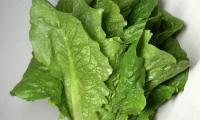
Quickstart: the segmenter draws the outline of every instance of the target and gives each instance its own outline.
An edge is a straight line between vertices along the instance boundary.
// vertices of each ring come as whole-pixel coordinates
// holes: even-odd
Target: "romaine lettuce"
[[[184,26],[183,22],[162,9],[158,4],[158,0],[59,0],[57,6],[54,6],[46,0],[32,0],[32,5],[30,14],[31,18],[30,40],[33,48],[33,56],[29,66],[22,79],[14,88],[11,92],[11,95],[19,97],[28,101],[33,101],[41,99],[48,98],[50,103],[58,107],[61,115],[60,119],[68,118],[68,120],[153,120],[157,110],[162,104],[184,89],[188,77],[189,67],[189,61],[186,54],[176,39],[177,34]]]

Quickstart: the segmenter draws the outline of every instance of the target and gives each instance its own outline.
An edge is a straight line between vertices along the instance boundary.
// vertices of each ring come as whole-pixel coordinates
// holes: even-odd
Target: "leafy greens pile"
[[[28,68],[23,77],[22,81],[17,84],[15,88],[11,91],[11,95],[30,101],[41,99],[48,98],[50,103],[58,107],[61,114],[61,119],[68,118],[68,120],[154,120],[156,110],[166,101],[183,90],[188,77],[189,61],[186,54],[176,39],[177,34],[184,26],[183,22],[159,7],[157,0],[64,0],[60,0],[55,8],[46,0],[32,0],[30,38],[33,50],[33,57]]]

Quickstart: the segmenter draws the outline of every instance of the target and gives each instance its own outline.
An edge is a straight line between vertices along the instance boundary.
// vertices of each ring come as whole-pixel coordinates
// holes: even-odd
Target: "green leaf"
[[[33,57],[28,68],[23,77],[23,78],[15,87],[11,92],[11,95],[19,97],[28,101],[33,101],[46,98],[50,98],[51,103],[57,106],[59,106],[58,107],[62,113],[70,119],[71,118],[69,112],[69,110],[66,103],[65,102],[65,98],[62,97],[64,93],[63,91],[63,87],[62,83],[61,78],[60,78],[53,76],[52,75],[46,66],[45,66],[40,63]]]
[[[132,11],[128,19],[129,25],[131,25],[139,21],[148,19],[151,15],[151,14],[156,6],[157,6],[158,2],[157,0],[141,0],[137,5]]]
[[[22,81],[19,82],[16,86],[11,92],[11,95],[20,97],[21,98],[30,101],[47,98],[53,99],[56,103],[60,103],[61,99],[62,89],[62,82],[59,78],[52,76],[48,70],[48,68],[39,63],[35,58],[32,58],[31,62],[28,68],[23,77]]]
[[[129,36],[132,34],[131,40],[132,38],[132,43],[128,49],[125,53],[120,64],[119,71],[119,80],[116,89],[115,95],[113,99],[114,110],[115,109],[122,113],[135,114],[139,114],[141,110],[142,111],[146,104],[146,100],[145,100],[143,88],[145,81],[145,71],[143,65],[143,60],[142,58],[137,56],[137,52],[136,51],[138,42],[140,39],[141,35],[135,36],[131,32],[127,32],[131,34],[130,35],[126,34]]]
[[[121,35],[126,24],[122,15],[120,14],[120,10],[117,4],[116,4],[111,0],[97,0],[96,5],[95,3],[95,8],[102,8],[104,10],[103,13],[103,27],[107,35],[107,37],[119,36],[118,37]]]
[[[124,43],[129,44],[130,44],[134,41],[137,41],[138,37],[134,37],[137,36],[141,36],[142,35],[146,25],[146,21],[142,21],[137,23],[136,24],[129,27],[125,29],[122,35],[121,34],[121,39],[122,39]]]
[[[114,0],[118,5],[120,8],[121,14],[125,17],[123,18],[127,18],[130,13],[131,13],[132,9],[134,9],[136,6],[138,2],[139,4],[139,0]]]
[[[33,52],[35,56],[41,56],[45,59],[41,59],[41,57],[36,57],[36,59],[41,61],[42,63],[46,63],[46,59],[51,63],[45,64],[46,68],[52,73],[56,73],[60,72],[60,74],[53,74],[56,75],[61,75],[62,81],[64,85],[65,94],[68,106],[73,119],[78,120],[97,120],[97,112],[101,107],[103,103],[104,105],[107,101],[105,97],[108,95],[108,91],[106,85],[105,87],[104,81],[108,79],[112,71],[107,59],[100,51],[99,44],[89,37],[82,25],[81,22],[70,14],[60,12],[56,10],[45,0],[33,0],[33,5],[31,11],[31,31],[30,29],[31,36],[30,36],[33,47]],[[46,51],[50,51],[49,56],[44,56]],[[50,45],[47,47],[45,46],[44,41]],[[48,90],[49,86],[46,86]],[[56,94],[58,92],[53,92]]]
[[[188,74],[189,70],[187,68],[186,70],[180,73],[174,77],[170,79],[154,89],[150,94],[148,97],[147,102],[148,103],[143,112],[138,116],[136,120],[153,120],[156,111],[160,106],[161,105],[171,98],[174,94],[177,94],[184,89],[185,84],[188,78]],[[172,39],[169,39],[162,44],[161,48],[174,56],[177,60],[178,61],[186,60],[188,59],[186,54],[179,44],[175,39],[171,38]]]
[[[66,100],[66,96],[63,88],[62,92],[61,101],[58,105],[57,103],[57,106],[60,112],[60,118],[63,118],[63,120],[65,119],[66,116],[68,120],[72,120],[72,116],[69,110],[68,104]],[[56,103],[54,101],[50,101],[54,104]]]
[[[84,27],[89,34],[94,40],[98,41],[102,52],[103,52],[103,54],[109,58],[109,61],[113,68],[115,69],[117,65],[119,56],[124,49],[125,48],[122,42],[119,37],[107,38],[106,39],[106,35],[102,28],[102,21],[103,11],[105,11],[101,8],[97,9],[95,9],[87,5],[86,2],[85,2],[81,0],[75,0],[70,2],[74,2],[74,4],[72,14],[79,19],[82,23]],[[111,15],[110,17],[111,13],[114,13],[118,15],[117,20],[118,18],[120,19],[122,25],[123,20],[122,16],[121,18],[119,12],[113,10],[118,9],[116,5],[111,1],[102,1],[101,7],[103,7],[108,15],[109,20],[107,21],[114,20]],[[113,33],[120,33],[117,31],[121,31],[119,27],[116,29],[111,29],[114,30]],[[110,7],[111,6],[114,8],[112,9],[108,9],[106,5],[104,4],[108,2]],[[106,25],[110,26],[111,24],[109,23]],[[124,28],[120,25],[121,27],[122,30]]]
[[[105,106],[105,110],[101,112],[101,120],[126,120],[128,119],[128,115],[131,114],[137,115],[138,114],[142,111],[146,104],[146,99],[145,99],[143,87],[145,82],[145,72],[143,62],[143,58],[137,56],[137,46],[142,34],[132,34],[136,32],[137,32],[135,28],[133,29],[131,28],[126,30],[126,34],[123,34],[124,41],[131,41],[132,44],[130,46],[126,52],[121,57],[119,67],[115,70],[113,74],[108,81],[108,84],[111,91],[112,92],[109,98],[109,102]]]
[[[57,6],[56,5],[57,10],[64,11],[62,12],[72,13],[73,9],[73,6],[76,4],[72,1],[74,0],[59,0]],[[92,3],[94,1],[92,0],[82,0],[84,1],[88,4]]]
[[[169,82],[165,83],[162,85],[161,85],[154,90],[152,92],[150,95],[148,100],[147,101],[148,105],[145,108],[143,112],[139,115],[138,116],[136,120],[154,120],[156,110],[164,103],[171,98],[174,94],[178,94],[178,92],[184,88],[184,84],[186,80],[187,82],[188,76],[188,70],[185,71],[179,74],[175,77],[169,80]],[[182,89],[179,89],[180,88]]]
[[[116,89],[115,97],[113,98],[114,108],[118,109],[120,112],[124,113],[135,114],[139,114],[145,106],[146,105],[146,101],[144,95],[143,87],[145,80],[145,71],[143,67],[143,59],[137,56],[136,52],[137,42],[139,41],[133,41],[132,45],[130,47],[126,53],[124,55],[122,61],[120,65],[119,72],[119,80]],[[138,40],[140,38],[139,36]]]
[[[158,29],[157,27],[157,31],[154,35],[152,41],[151,39],[151,43],[155,45],[156,46],[160,46],[163,42],[171,37],[174,37],[177,32],[181,30],[184,26],[184,23],[179,19],[173,16],[167,12],[163,10],[160,11],[162,15],[160,19],[160,25]],[[155,26],[157,26],[157,23],[155,23]]]
[[[119,65],[119,59],[121,55],[124,51],[124,50],[126,47],[126,45],[124,45],[121,39],[119,38],[121,37],[115,37],[111,38],[108,38],[103,42],[99,45],[101,45],[101,50],[104,54],[104,55],[108,57],[110,63],[113,68],[113,69],[117,69]]]
[[[148,103],[146,107],[143,112],[139,115],[138,116],[136,120],[154,120],[155,115],[155,111],[157,110],[159,106],[171,98],[175,90],[174,88],[169,86],[162,85],[160,86],[159,86],[154,90],[152,92],[149,96],[147,100]]]
[[[179,73],[185,70],[189,67],[189,63],[188,60],[177,61],[175,57],[170,54],[166,52],[161,50],[150,44],[149,43],[149,39],[150,41],[152,34],[151,35],[150,31],[145,31],[144,36],[142,39],[143,41],[142,56],[144,57],[145,61],[145,68],[147,72],[147,78],[145,86],[145,90],[147,93],[160,84],[173,77]]]
[[[85,0],[88,5],[92,3],[94,0]]]
[[[177,61],[186,60],[188,60],[187,55],[183,49],[182,49],[177,40],[173,38],[170,38],[164,42],[163,43],[160,47],[160,49],[161,49],[171,54],[175,57]]]
[[[56,5],[57,10],[64,12],[71,13],[73,10],[73,4],[72,0],[59,0],[57,6]]]
[[[176,40],[172,38],[171,38],[167,40],[161,45],[161,48],[174,56],[177,60],[177,61],[188,60],[187,55],[183,49],[182,49],[177,40]],[[176,93],[177,93],[183,90],[188,78],[189,69],[186,70],[179,74],[175,77],[167,81],[165,84],[175,87],[176,91]]]
[[[121,114],[117,115],[116,120],[128,120],[128,116],[125,112],[125,114]]]
[[[183,91],[186,83],[188,79],[189,69],[186,69],[186,70],[180,73],[176,76],[173,78],[172,78],[165,83],[165,84],[169,86],[173,86],[175,89],[175,93],[177,93],[177,94],[182,91]]]
[[[136,117],[138,117],[134,115],[130,115],[128,119],[129,120],[136,120]]]
[[[175,89],[173,87],[169,86],[162,85],[158,87],[154,90],[152,92],[149,97],[148,103],[155,109],[158,109],[160,105],[164,103],[165,101],[170,99],[175,91]]]
[[[152,30],[151,31],[153,34],[153,36],[151,40],[153,40],[153,37],[158,34],[159,34],[161,25],[162,18],[162,14],[161,9],[159,6],[157,6],[153,9],[155,10],[151,13],[151,19],[147,22],[146,29]]]
[[[79,19],[82,23],[84,27],[92,38],[95,40],[99,41],[97,42],[102,42],[106,37],[106,35],[102,28],[102,23],[103,9],[95,9],[89,6],[82,0],[72,0],[70,1],[74,3],[73,10],[72,14]]]

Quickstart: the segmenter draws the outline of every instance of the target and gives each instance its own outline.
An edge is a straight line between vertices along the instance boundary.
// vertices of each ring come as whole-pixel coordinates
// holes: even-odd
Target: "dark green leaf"
[[[179,19],[173,16],[167,12],[165,11],[160,11],[162,15],[162,17],[160,19],[160,25],[158,29],[157,27],[157,31],[154,35],[152,41],[151,39],[151,43],[155,45],[156,46],[160,46],[163,42],[171,37],[172,37],[179,31],[184,27],[184,23]],[[154,26],[157,26],[157,22],[156,21]]]
[[[121,13],[126,19],[131,12],[133,8],[134,9],[137,4],[138,2],[139,4],[139,0],[114,0],[118,5],[120,8]]]
[[[128,19],[128,21],[129,23],[127,24],[131,25],[139,21],[148,19],[151,15],[152,12],[156,6],[157,6],[158,2],[157,0],[140,0],[140,1],[137,6],[133,9]]]

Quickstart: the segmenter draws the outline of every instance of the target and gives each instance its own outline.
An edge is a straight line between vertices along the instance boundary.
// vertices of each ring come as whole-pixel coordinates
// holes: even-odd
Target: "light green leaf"
[[[109,59],[109,61],[111,65],[114,68],[112,69],[117,69],[119,65],[119,60],[121,55],[124,51],[125,47],[126,49],[126,44],[125,46],[119,37],[114,37],[112,38],[107,38],[103,43],[102,41],[101,48],[101,49],[105,56],[107,56]]]
[[[145,99],[143,87],[145,82],[145,72],[143,64],[143,60],[142,58],[137,56],[137,51],[136,53],[138,43],[141,37],[142,33],[140,34],[131,34],[134,33],[135,27],[133,31],[133,29],[129,29],[125,30],[128,31],[124,35],[124,41],[131,41],[132,43],[126,52],[121,56],[119,68],[115,70],[113,74],[108,81],[108,84],[111,91],[112,92],[110,97],[109,98],[109,102],[105,107],[105,111],[102,111],[101,116],[102,116],[101,120],[126,120],[128,119],[128,115],[133,114],[137,115],[138,114],[142,111],[146,104],[146,99]]]
[[[107,35],[107,37],[112,37],[117,36],[119,37],[121,35],[126,24],[123,17],[120,13],[120,10],[118,6],[111,0],[97,0],[96,5],[95,3],[95,8],[102,8],[104,10],[103,13],[103,27]]]
[[[97,120],[97,113],[103,104],[107,102],[105,97],[109,94],[107,88],[103,82],[108,79],[112,71],[107,59],[100,51],[99,44],[89,37],[82,25],[81,22],[70,14],[64,13],[58,11],[53,7],[45,0],[33,0],[33,5],[31,11],[31,34],[30,38],[34,48],[33,52],[35,56],[41,56],[45,58],[45,59],[40,59],[40,57],[36,57],[37,61],[39,59],[42,63],[46,63],[46,57],[43,56],[47,50],[51,53],[47,57],[51,63],[45,64],[46,68],[52,73],[56,73],[60,72],[60,74],[53,74],[56,75],[61,75],[62,81],[64,85],[65,95],[68,106],[73,119],[78,120]],[[43,40],[50,44],[47,48],[43,43]]]
[[[80,0],[73,0],[75,1],[70,1],[76,3],[75,5],[74,3],[72,14],[78,18],[82,23],[84,27],[89,34],[94,40],[98,41],[102,52],[103,52],[103,54],[109,58],[109,61],[113,68],[116,68],[118,62],[118,58],[121,52],[123,51],[124,47],[123,43],[122,42],[119,37],[107,38],[106,39],[106,35],[102,28],[102,21],[103,11],[105,11],[101,8],[97,9],[95,9],[87,5],[84,1]],[[111,11],[106,9],[108,9],[107,6],[103,6],[105,7],[108,14],[115,12],[120,16],[118,12],[111,10]],[[109,4],[111,4],[116,9],[117,6],[112,2],[110,0]],[[123,28],[122,26],[121,30]],[[121,20],[123,19],[122,17]],[[116,30],[118,31],[117,28]],[[104,2],[106,2],[105,0]]]
[[[145,80],[145,72],[143,66],[143,59],[136,56],[136,43],[133,43],[125,54],[120,65],[119,72],[119,81],[117,86],[115,95],[113,99],[114,107],[114,109],[118,109],[120,113],[137,114],[139,114],[141,110],[142,111],[146,104],[146,101],[144,95],[143,87]]]
[[[65,98],[62,97],[64,93],[63,92],[63,87],[62,83],[61,78],[56,77],[51,74],[47,67],[41,64],[33,57],[27,70],[23,77],[23,78],[15,87],[11,92],[11,95],[19,97],[28,101],[33,101],[46,98],[50,98],[51,103],[57,106],[59,106],[58,107],[62,113],[70,119],[69,109],[68,108],[66,103],[65,105]]]
[[[145,86],[145,89],[147,93],[160,84],[173,77],[179,73],[183,71],[189,67],[189,63],[188,60],[177,61],[173,56],[166,52],[161,50],[150,44],[149,43],[149,39],[150,41],[152,34],[149,32],[151,31],[145,31],[143,39],[142,39],[144,43],[143,42],[142,55],[145,60],[145,68],[147,72],[147,78]]]
[[[119,37],[107,38],[106,39],[106,35],[102,28],[102,23],[103,11],[105,11],[101,8],[97,9],[95,9],[86,4],[86,2],[82,0],[71,0],[71,2],[75,4],[73,4],[73,9],[72,14],[79,19],[82,23],[84,27],[91,37],[99,43],[101,50],[104,55],[109,58],[109,61],[113,68],[114,70],[118,65],[117,66],[118,61],[118,58],[123,51],[125,47]],[[120,16],[118,12],[108,9],[105,5],[106,9],[107,13],[109,13],[109,14],[114,12],[115,13],[119,15],[117,16]],[[108,2],[116,9],[117,6],[112,2]],[[103,3],[107,1],[102,2]]]
[[[48,70],[48,68],[39,63],[35,58],[32,58],[31,62],[26,72],[23,77],[22,81],[19,82],[15,88],[11,91],[11,95],[17,96],[26,100],[31,101],[37,100],[39,99],[48,98],[53,99],[56,103],[60,103],[61,99],[62,89],[62,82],[59,78],[52,76]]]
[[[74,3],[73,10],[72,14],[80,20],[89,34],[93,39],[99,41],[97,42],[102,42],[106,37],[106,35],[102,28],[102,23],[103,9],[95,9],[87,5],[85,1],[81,0],[72,0],[70,1]]]
[[[180,73],[174,77],[170,79],[154,89],[150,94],[148,97],[147,102],[148,103],[144,110],[137,118],[137,120],[154,120],[154,116],[156,111],[160,106],[161,105],[171,98],[174,94],[177,94],[184,89],[185,84],[188,78],[188,69]],[[171,38],[164,42],[161,46],[162,49],[171,54],[177,59],[177,61],[187,60],[187,56],[183,49],[181,48],[177,40]]]
[[[142,35],[146,25],[146,21],[142,21],[137,23],[136,24],[129,27],[125,29],[122,35],[121,34],[121,39],[122,39],[124,43],[129,44],[130,44],[134,41],[137,41],[138,38],[134,36],[141,36]]]
[[[119,71],[119,80],[116,89],[115,95],[113,99],[113,101],[114,109],[118,110],[121,113],[135,114],[139,114],[142,111],[146,104],[146,100],[145,100],[143,88],[145,81],[145,71],[143,65],[143,59],[137,56],[137,52],[136,51],[138,43],[138,42],[140,39],[141,35],[135,36],[133,35],[131,38],[132,43],[128,49],[125,53],[120,64]],[[129,32],[130,34],[132,33],[130,32]]]

